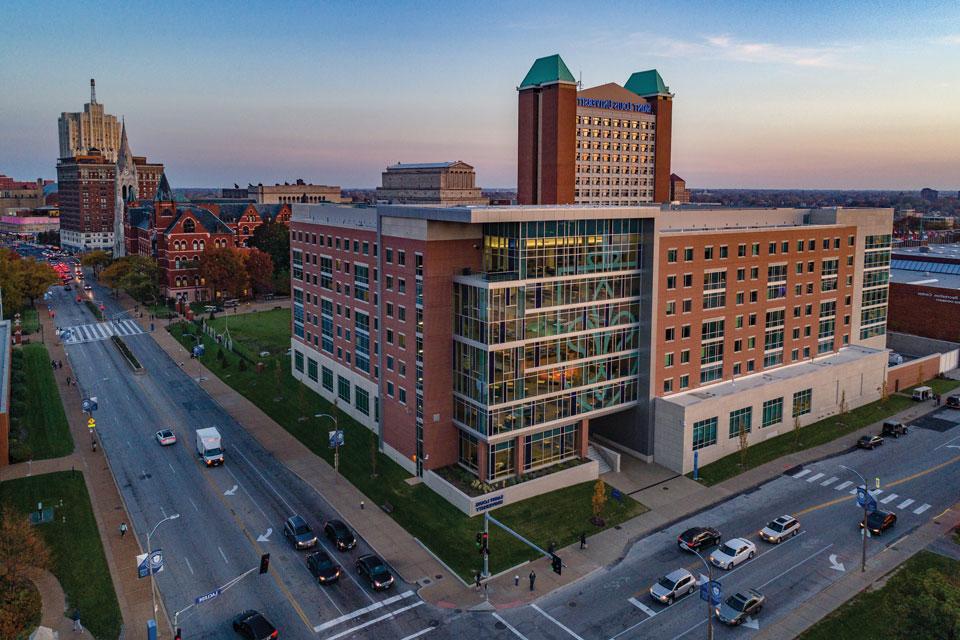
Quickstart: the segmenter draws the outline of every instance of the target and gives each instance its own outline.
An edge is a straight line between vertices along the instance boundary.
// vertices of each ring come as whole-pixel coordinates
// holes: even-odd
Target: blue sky
[[[134,153],[165,163],[173,186],[218,186],[305,178],[311,182],[374,187],[387,163],[460,159],[475,165],[483,187],[516,185],[516,87],[535,58],[558,52],[585,86],[624,81],[634,71],[657,67],[675,95],[673,167],[693,187],[891,188],[960,188],[960,13],[959,3],[808,2],[422,2],[156,3],[34,3],[7,0],[0,25],[0,172],[22,179],[55,176],[58,113],[83,109],[91,76],[97,79],[98,98],[112,114],[125,116]]]

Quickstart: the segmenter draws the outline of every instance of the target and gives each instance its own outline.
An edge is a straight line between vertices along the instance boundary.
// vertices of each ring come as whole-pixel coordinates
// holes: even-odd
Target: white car
[[[783,515],[768,523],[764,528],[759,531],[759,535],[764,541],[772,543],[779,543],[786,539],[798,534],[800,529],[800,523],[795,517],[788,515]]]
[[[163,446],[167,446],[175,444],[177,440],[175,433],[169,429],[163,429],[163,430],[156,432],[155,436],[158,442]]]
[[[756,554],[756,547],[754,543],[741,537],[728,540],[712,552],[709,559],[712,564],[722,569],[729,570],[745,561],[753,558]]]
[[[649,591],[652,598],[664,604],[669,605],[676,600],[692,593],[697,589],[697,584],[696,579],[687,569],[678,569],[659,579],[658,582],[651,586]]]

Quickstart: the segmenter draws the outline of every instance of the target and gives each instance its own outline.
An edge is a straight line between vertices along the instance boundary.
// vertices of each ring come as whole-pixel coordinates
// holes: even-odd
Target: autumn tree
[[[233,248],[213,248],[203,253],[200,260],[200,276],[205,279],[207,285],[213,290],[215,299],[222,295],[228,298],[240,297],[241,292],[247,288],[247,275],[244,261],[239,251]]]
[[[17,253],[8,249],[0,249],[0,288],[3,292],[4,308],[8,316],[22,308],[25,300],[24,295],[24,282],[23,269],[20,263],[24,262]]]
[[[18,605],[26,600],[24,596],[29,590],[27,573],[30,568],[49,570],[51,563],[51,554],[45,543],[33,527],[28,523],[27,517],[7,507],[0,519],[0,638],[18,638],[35,613],[30,608]]]
[[[594,492],[591,498],[593,517],[590,521],[597,526],[604,526],[603,514],[607,500],[606,487],[602,479],[598,478],[595,484]]]
[[[60,279],[55,271],[50,265],[30,259],[31,260],[19,260],[20,268],[22,272],[23,295],[29,298],[31,306],[52,286],[58,283]]]
[[[113,259],[111,254],[103,250],[96,250],[85,253],[81,257],[81,265],[92,268],[95,276],[99,276],[101,270],[110,264]]]
[[[289,271],[290,255],[290,243],[289,228],[281,223],[270,221],[259,226],[254,230],[249,245],[266,253],[271,257],[274,268],[277,272]]]
[[[102,270],[99,280],[114,291],[124,290],[132,297],[144,303],[153,303],[159,298],[159,268],[155,259],[149,256],[133,255],[119,258]]]
[[[246,251],[244,255],[244,263],[246,271],[247,279],[255,295],[270,293],[274,292],[273,285],[274,274],[273,261],[269,254],[259,249],[253,248]]]

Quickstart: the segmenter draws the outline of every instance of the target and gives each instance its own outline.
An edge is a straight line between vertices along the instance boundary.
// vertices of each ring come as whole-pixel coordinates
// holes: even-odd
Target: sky
[[[125,117],[133,153],[163,163],[174,188],[304,180],[347,187],[377,187],[384,167],[392,163],[462,160],[476,166],[479,185],[488,188],[516,186],[517,86],[535,59],[558,52],[585,87],[626,80],[632,72],[656,67],[674,94],[672,168],[693,188],[960,189],[960,3],[857,1],[734,2],[632,1],[624,2],[368,1],[95,3],[6,0],[0,25],[0,172],[20,179],[55,178],[58,115],[63,111],[80,111],[89,99],[89,78],[96,78],[98,99],[110,113]]]

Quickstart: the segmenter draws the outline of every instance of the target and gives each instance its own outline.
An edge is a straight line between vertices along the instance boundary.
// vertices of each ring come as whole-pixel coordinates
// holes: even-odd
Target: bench
[[[380,507],[384,512],[388,514],[392,513],[392,512],[394,508],[389,502],[384,502],[384,503],[380,505]]]

